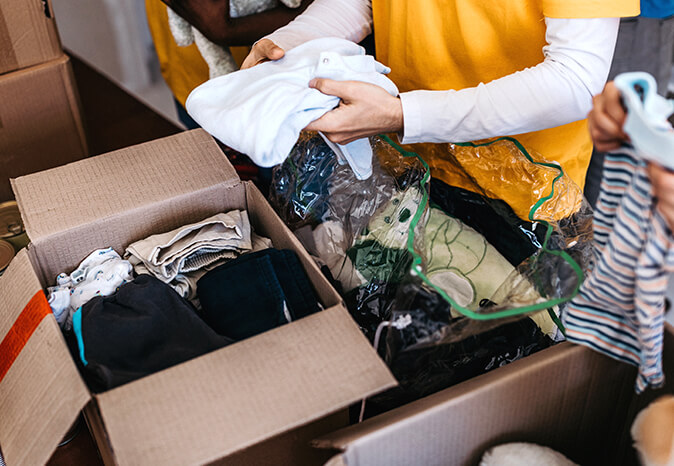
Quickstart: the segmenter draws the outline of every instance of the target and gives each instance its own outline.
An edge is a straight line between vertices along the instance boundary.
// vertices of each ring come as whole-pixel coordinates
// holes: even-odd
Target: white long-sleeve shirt
[[[471,88],[441,91],[418,90],[400,93],[404,119],[403,143],[432,142],[461,142],[505,135],[512,135],[559,126],[585,118],[592,105],[592,96],[601,91],[608,75],[619,27],[619,18],[563,19],[545,17],[547,45],[543,49],[544,59],[540,64]],[[285,50],[289,49],[309,40],[321,37],[342,37],[358,43],[372,31],[372,9],[370,0],[315,0],[306,11],[292,22],[266,37]]]

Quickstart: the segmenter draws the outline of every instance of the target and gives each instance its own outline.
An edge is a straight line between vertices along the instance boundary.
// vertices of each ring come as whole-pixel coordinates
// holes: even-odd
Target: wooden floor
[[[96,155],[178,133],[183,130],[149,108],[77,58],[71,56],[76,81],[80,96],[90,155]],[[80,418],[74,429],[67,437],[70,441],[57,449],[48,463],[49,466],[70,466],[75,465],[98,466],[103,464],[84,420]]]

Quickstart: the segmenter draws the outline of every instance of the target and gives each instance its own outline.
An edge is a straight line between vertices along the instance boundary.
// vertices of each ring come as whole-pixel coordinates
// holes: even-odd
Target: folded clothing
[[[290,250],[268,249],[243,255],[218,267],[204,275],[197,283],[197,294],[201,304],[205,321],[219,334],[237,340],[250,337],[319,311],[320,307],[314,290],[296,254]]]
[[[96,296],[106,296],[112,294],[122,285],[133,279],[132,266],[128,261],[122,259],[117,252],[110,248],[96,250],[84,259],[78,267],[71,274],[61,273],[56,278],[57,285],[48,289],[48,300],[57,321],[61,327],[67,330],[71,328],[72,322],[72,314],[80,307]]]
[[[180,297],[171,287],[152,276],[144,274],[121,287],[117,293],[107,297],[96,297],[77,310],[73,316],[73,331],[65,333],[70,345],[76,353],[75,357],[83,371],[86,382],[94,392],[101,392],[135,380],[225,346],[232,342],[227,338],[217,334],[203,322],[189,302]]]
[[[201,269],[185,273],[179,273],[174,280],[169,283],[174,290],[183,297],[187,299],[200,310],[200,305],[196,295],[197,291],[197,283],[200,278],[210,271],[228,261],[231,258],[225,257],[217,261],[208,265]],[[252,245],[251,252],[257,251],[273,247],[272,241],[269,238],[263,237],[251,232],[251,241]]]
[[[166,283],[170,283],[177,279],[184,286],[178,290],[186,298],[192,292],[179,275],[205,269],[221,261],[235,258],[241,253],[252,249],[251,230],[247,212],[238,210],[233,210],[226,213],[220,213],[196,223],[186,225],[166,233],[158,234],[136,242],[128,246],[125,255],[134,267],[137,274],[150,274]],[[171,285],[176,287],[177,283]]]

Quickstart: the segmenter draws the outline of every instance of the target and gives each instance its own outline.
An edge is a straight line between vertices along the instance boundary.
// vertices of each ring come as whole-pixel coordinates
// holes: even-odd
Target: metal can
[[[6,202],[0,203],[0,239],[7,241],[12,244],[16,252],[27,245],[29,241],[24,229],[19,209],[16,201],[8,201]]]
[[[14,247],[9,242],[0,239],[0,276],[3,273],[11,261],[15,254]]]

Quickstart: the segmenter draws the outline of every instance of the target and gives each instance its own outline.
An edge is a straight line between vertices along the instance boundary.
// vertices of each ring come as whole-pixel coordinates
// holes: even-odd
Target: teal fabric
[[[83,337],[82,334],[82,307],[80,306],[73,315],[73,331],[76,337],[77,344],[79,351],[79,355],[82,362],[84,366],[88,366],[88,362],[85,358]]]

